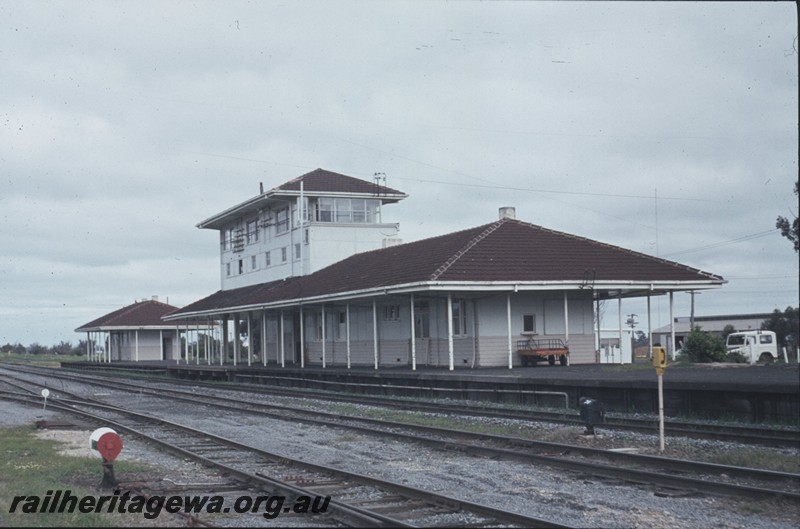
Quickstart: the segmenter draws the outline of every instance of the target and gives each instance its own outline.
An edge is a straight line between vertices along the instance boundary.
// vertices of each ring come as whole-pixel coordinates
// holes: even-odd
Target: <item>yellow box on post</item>
[[[664,347],[656,346],[652,348],[652,361],[653,367],[660,373],[658,374],[663,374],[663,369],[667,367],[667,357],[666,350]]]

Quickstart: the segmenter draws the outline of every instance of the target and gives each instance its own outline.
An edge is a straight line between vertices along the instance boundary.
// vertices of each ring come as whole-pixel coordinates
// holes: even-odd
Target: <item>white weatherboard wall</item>
[[[161,350],[162,338],[169,340],[171,350],[164,350],[165,359],[177,358],[179,354],[180,341],[176,340],[174,330],[164,330],[140,329],[138,333],[138,361],[155,360],[161,360]],[[113,357],[117,360],[117,346],[119,346],[119,356],[122,361],[137,361],[137,330],[114,331]]]
[[[479,366],[508,366],[508,324],[506,316],[507,293],[480,299],[467,299],[464,335],[454,336],[453,343],[454,367],[471,366],[475,357]],[[520,364],[515,352],[516,341],[528,337],[523,332],[523,315],[536,315],[536,339],[557,338],[564,340],[564,302],[562,293],[520,292],[512,294],[511,330],[513,363]],[[377,312],[380,365],[411,365],[410,309],[408,298],[396,297],[377,302]],[[590,292],[575,292],[569,294],[569,342],[571,363],[595,363],[595,357],[592,298]],[[430,318],[430,338],[416,338],[416,355],[418,365],[448,366],[449,362],[447,327],[447,302],[445,298],[425,298],[417,296],[416,301],[428,301]],[[372,365],[374,361],[373,330],[373,314],[371,305],[354,305],[350,306],[350,344],[352,365]],[[345,365],[347,346],[344,333],[337,335],[338,313],[344,310],[344,305],[326,305],[325,355],[326,365]],[[305,316],[307,363],[320,366],[322,362],[322,345],[320,327],[321,308],[313,307],[304,310]],[[384,308],[388,305],[399,306],[398,319],[384,320]]]
[[[309,259],[308,266],[309,273],[324,268],[345,258],[355,254],[382,248],[384,239],[396,237],[398,233],[398,224],[363,224],[357,225],[349,224],[311,223],[308,227],[308,238],[309,244],[303,248],[309,254],[303,257]]]
[[[298,276],[309,274],[342,260],[356,253],[383,248],[385,239],[397,239],[399,226],[395,223],[338,223],[307,221],[300,223],[295,204],[289,221],[292,227],[287,231],[279,234],[274,222],[279,208],[266,210],[260,215],[255,214],[238,219],[224,226],[220,231],[220,273],[222,289],[226,290]],[[230,230],[243,233],[241,246],[234,249],[235,245],[226,242]],[[257,227],[257,236],[252,236],[248,243],[247,230],[254,222]]]

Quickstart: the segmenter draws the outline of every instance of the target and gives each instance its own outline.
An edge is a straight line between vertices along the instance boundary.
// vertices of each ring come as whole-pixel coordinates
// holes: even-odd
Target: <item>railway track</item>
[[[777,472],[597,449],[581,446],[557,444],[512,437],[473,433],[457,430],[360,417],[344,417],[340,415],[278,405],[260,403],[214,395],[203,395],[183,391],[149,388],[118,382],[112,384],[99,382],[103,386],[160,399],[180,400],[199,406],[213,407],[227,413],[246,413],[280,420],[301,421],[319,426],[337,427],[370,435],[389,436],[411,442],[428,444],[439,449],[453,450],[482,457],[511,459],[529,464],[542,465],[568,470],[574,473],[648,485],[665,494],[696,494],[700,492],[743,496],[753,498],[776,498],[793,501],[800,500],[800,474]]]
[[[225,384],[170,379],[169,384],[216,388],[224,387],[228,390],[303,398],[317,398],[355,404],[390,407],[410,411],[434,413],[447,413],[468,416],[525,421],[541,421],[580,426],[582,422],[576,412],[553,412],[537,410],[520,410],[482,405],[472,406],[452,403],[442,400],[430,403],[371,395],[363,397],[307,389],[265,388],[259,385]],[[753,426],[714,424],[674,420],[668,420],[665,425],[665,435],[718,440],[777,447],[800,448],[800,429],[772,428],[763,425]],[[611,430],[658,434],[659,428],[656,419],[607,416],[602,428]],[[59,370],[25,368],[32,372],[53,374]],[[81,374],[76,376],[97,376]]]
[[[161,418],[82,398],[63,392],[48,403],[49,408],[80,416],[99,425],[109,426],[157,444],[173,452],[219,469],[263,493],[284,495],[291,502],[300,497],[314,498],[329,497],[325,515],[332,517],[331,523],[357,527],[465,526],[496,527],[568,527],[550,520],[520,514],[385,480],[345,471],[329,466],[315,464],[274,453],[227,438]],[[42,404],[36,395],[4,392],[4,398],[38,406]]]

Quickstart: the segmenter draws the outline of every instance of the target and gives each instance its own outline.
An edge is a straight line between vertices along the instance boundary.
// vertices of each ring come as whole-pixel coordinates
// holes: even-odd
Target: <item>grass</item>
[[[719,449],[710,451],[707,455],[708,461],[716,464],[763,469],[794,473],[800,472],[800,460],[795,453],[779,453],[769,450],[756,447],[748,447],[748,450],[738,451],[726,449]]]
[[[32,527],[97,527],[141,525],[141,515],[126,514],[74,513],[21,513],[21,502],[14,513],[8,512],[14,497],[23,495],[44,498],[48,491],[70,490],[72,495],[80,497],[108,495],[107,491],[99,491],[82,483],[99,483],[102,473],[99,459],[83,457],[65,456],[58,453],[60,442],[36,438],[32,426],[0,430],[0,513],[3,519],[0,525]],[[120,461],[115,464],[115,472],[118,476],[125,472],[141,471],[149,468],[139,464]]]
[[[31,365],[37,365],[49,367],[57,367],[62,363],[81,362],[85,361],[85,355],[64,355],[44,354],[40,355],[26,354],[0,353],[0,363]]]

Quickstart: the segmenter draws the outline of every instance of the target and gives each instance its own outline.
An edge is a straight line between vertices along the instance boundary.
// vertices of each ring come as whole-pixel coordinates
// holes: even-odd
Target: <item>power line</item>
[[[726,245],[767,236],[773,234],[778,233],[779,229],[772,229],[766,231],[754,233],[737,238],[710,244],[685,250],[669,253],[661,257],[669,257],[718,247]]]
[[[486,189],[557,194],[615,198],[652,199],[652,196],[641,195],[606,193],[570,191],[500,185],[494,182],[485,184],[473,184],[461,182],[451,182],[440,180],[393,176],[392,179],[411,181],[422,183]],[[342,141],[353,144],[392,156],[440,170],[449,172],[481,181],[490,181],[457,171],[439,167],[428,163],[419,161],[390,152],[377,149],[355,142],[339,139]],[[291,164],[258,159],[211,153],[194,153],[207,156],[278,165],[307,169],[314,169],[313,167],[295,164]],[[658,200],[669,200],[703,202],[717,202],[713,199],[708,199],[658,196]]]

